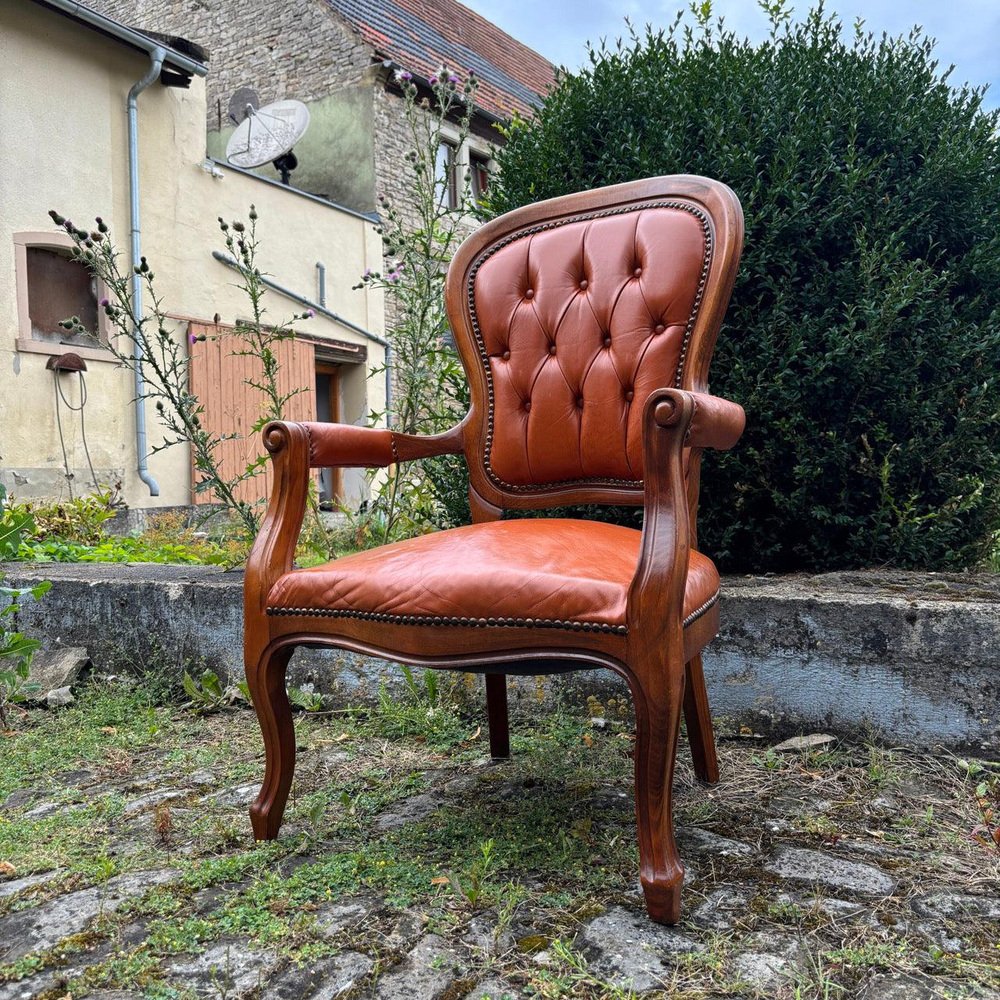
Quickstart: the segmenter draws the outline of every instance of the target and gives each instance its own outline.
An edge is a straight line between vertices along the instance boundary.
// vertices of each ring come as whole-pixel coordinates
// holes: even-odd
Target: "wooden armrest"
[[[645,513],[639,559],[628,597],[627,622],[646,638],[658,631],[680,633],[689,554],[693,534],[690,519],[684,457],[685,448],[731,448],[739,438],[746,422],[742,407],[727,400],[704,393],[666,388],[654,391],[647,400],[643,415],[644,506]]]
[[[267,595],[276,580],[291,569],[307,503],[310,469],[320,467],[381,467],[404,461],[463,451],[463,424],[438,435],[426,436],[401,434],[383,429],[331,423],[273,421],[263,428],[263,441],[273,461],[274,479],[270,500],[264,520],[248,559],[245,575],[245,613],[249,616],[263,614]]]
[[[441,434],[428,436],[403,434],[380,428],[367,428],[344,424],[331,423],[303,422],[300,426],[305,429],[309,442],[309,467],[385,467],[399,462],[445,454],[462,452],[463,448],[461,424]]]

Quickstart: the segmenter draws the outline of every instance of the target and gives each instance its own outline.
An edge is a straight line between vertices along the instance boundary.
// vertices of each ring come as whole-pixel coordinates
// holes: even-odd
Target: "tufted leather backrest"
[[[473,489],[496,506],[538,506],[578,499],[634,501],[642,496],[642,406],[652,390],[666,385],[700,389],[718,327],[720,293],[728,300],[743,230],[732,224],[739,207],[728,187],[703,179],[672,177],[633,183],[539,203],[495,220],[462,246],[449,274],[449,311],[472,388],[473,418],[466,445]],[[720,230],[727,246],[719,247]]]

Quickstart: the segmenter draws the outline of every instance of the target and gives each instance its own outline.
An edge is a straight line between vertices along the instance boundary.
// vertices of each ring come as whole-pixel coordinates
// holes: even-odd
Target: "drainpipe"
[[[164,48],[157,46],[150,51],[150,66],[147,72],[129,91],[127,102],[128,136],[128,160],[131,238],[133,347],[135,398],[134,406],[137,459],[137,470],[140,480],[146,484],[152,497],[159,496],[160,487],[147,469],[147,438],[145,414],[145,383],[143,375],[143,349],[140,339],[140,324],[142,317],[142,278],[135,270],[141,259],[141,243],[139,189],[137,96],[158,79],[167,53]]]
[[[317,262],[316,266],[318,287],[317,292],[318,301],[321,306],[326,306],[326,266],[321,262]]]

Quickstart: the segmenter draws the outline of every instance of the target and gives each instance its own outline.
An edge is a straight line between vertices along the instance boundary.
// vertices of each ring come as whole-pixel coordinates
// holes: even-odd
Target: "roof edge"
[[[155,49],[166,50],[165,63],[185,73],[205,77],[208,71],[206,64],[180,52],[166,44],[162,41],[136,29],[127,26],[95,11],[76,0],[32,0],[37,4],[49,8],[110,37],[118,40],[138,50],[150,53]]]

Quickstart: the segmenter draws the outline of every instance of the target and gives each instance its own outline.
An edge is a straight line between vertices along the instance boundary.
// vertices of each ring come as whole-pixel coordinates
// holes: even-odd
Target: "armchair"
[[[287,663],[297,645],[335,646],[416,665],[485,673],[491,754],[510,756],[505,676],[609,668],[628,682],[636,708],[635,787],[641,881],[650,918],[668,924],[679,920],[683,868],[673,837],[670,799],[681,712],[685,717],[697,775],[707,783],[719,777],[700,652],[718,631],[719,578],[713,563],[697,549],[696,519],[701,451],[733,447],[745,426],[740,406],[707,394],[707,370],[738,266],[743,234],[741,206],[731,190],[718,182],[683,174],[633,182],[530,205],[489,222],[464,242],[448,271],[445,302],[470,386],[470,409],[462,423],[442,435],[423,437],[335,424],[275,422],[263,431],[275,470],[271,503],[248,563],[245,581],[245,670],[265,745],[265,776],[250,817],[256,839],[276,838],[292,779],[296,744],[284,682]],[[305,509],[310,468],[377,467],[445,453],[464,453],[469,465],[472,524],[357,553],[312,569],[293,569],[293,556]],[[575,519],[500,519],[504,510],[531,510],[583,503],[644,505],[643,530]]]

